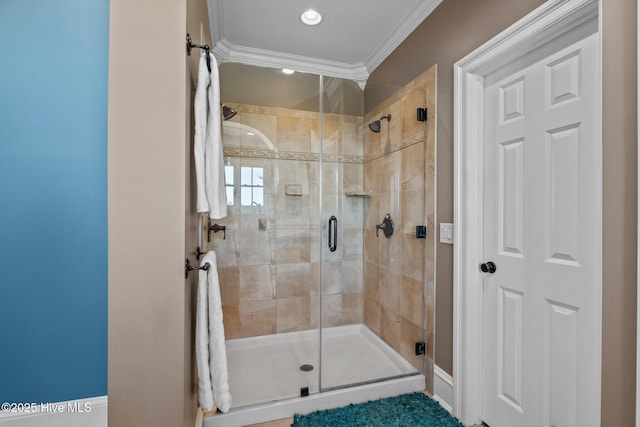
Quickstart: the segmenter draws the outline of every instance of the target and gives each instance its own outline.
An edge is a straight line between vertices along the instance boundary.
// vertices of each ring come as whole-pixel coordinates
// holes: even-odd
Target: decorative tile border
[[[246,113],[283,117],[298,118],[319,121],[320,117],[319,112],[279,107],[264,106],[248,104],[241,104],[228,101],[223,101],[224,104],[234,108],[239,114]],[[353,123],[362,125],[364,117],[360,116],[323,112],[322,117],[322,121],[327,121]]]
[[[279,151],[251,149],[246,149],[231,147],[223,147],[224,155],[230,157],[270,159],[281,160],[308,161],[316,162],[320,160],[320,154],[318,153]],[[392,143],[388,150],[383,150],[368,154],[364,156],[352,155],[330,154],[324,154],[321,159],[326,162],[341,163],[364,164],[377,159],[391,153],[395,152],[424,141],[424,133],[420,132],[399,142]]]
[[[320,161],[320,153],[311,153],[297,152],[265,150],[245,149],[229,147],[225,147],[223,150],[225,156],[234,157],[256,158],[267,159],[285,160],[308,161]],[[364,160],[363,156],[353,155],[323,154],[322,160],[326,162],[345,163],[363,164]]]

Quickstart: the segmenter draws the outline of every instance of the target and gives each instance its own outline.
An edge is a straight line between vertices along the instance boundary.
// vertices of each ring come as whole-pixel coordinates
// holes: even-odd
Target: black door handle
[[[337,247],[337,218],[332,215],[329,220],[328,227],[328,242],[329,250],[332,252],[336,251]]]
[[[490,261],[486,263],[482,263],[480,266],[480,270],[485,273],[489,273],[492,274],[496,272],[497,268],[496,264]]]

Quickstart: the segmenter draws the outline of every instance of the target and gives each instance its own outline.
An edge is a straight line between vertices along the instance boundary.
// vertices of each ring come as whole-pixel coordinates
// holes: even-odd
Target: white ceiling
[[[278,68],[291,68],[300,71],[355,80],[363,87],[369,75],[437,6],[441,0],[208,0],[213,48],[214,53],[218,60]],[[311,7],[322,14],[324,20],[315,27],[305,26],[300,20],[300,14]]]

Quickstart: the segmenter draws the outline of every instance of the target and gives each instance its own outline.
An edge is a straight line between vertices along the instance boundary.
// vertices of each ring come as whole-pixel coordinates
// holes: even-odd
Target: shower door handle
[[[328,242],[329,250],[332,252],[336,251],[337,247],[337,218],[332,215],[329,220],[328,225]]]

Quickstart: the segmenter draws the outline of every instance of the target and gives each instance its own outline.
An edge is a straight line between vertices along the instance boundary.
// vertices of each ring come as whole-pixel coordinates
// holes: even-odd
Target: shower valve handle
[[[376,237],[379,237],[378,232],[378,230],[383,230],[383,232],[386,238],[390,238],[393,234],[393,221],[389,213],[387,213],[384,218],[381,224],[377,224],[376,227]]]

